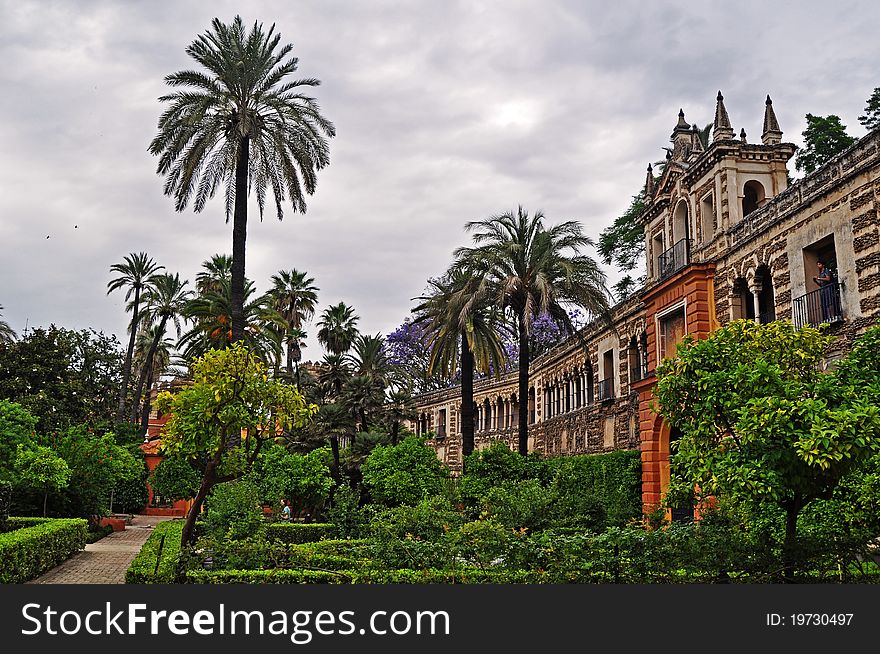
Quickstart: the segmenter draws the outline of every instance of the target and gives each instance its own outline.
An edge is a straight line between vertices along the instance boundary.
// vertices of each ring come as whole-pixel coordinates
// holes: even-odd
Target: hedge
[[[333,536],[335,532],[335,525],[328,523],[273,523],[268,526],[268,535],[270,539],[276,539],[282,542],[290,544],[297,544],[317,542]]]
[[[543,573],[522,570],[510,571],[491,571],[474,568],[464,568],[456,571],[435,569],[419,570],[404,569],[392,570],[351,569],[332,572],[320,570],[257,570],[189,571],[186,576],[187,583],[202,584],[452,584],[496,583],[501,584],[524,584],[547,583],[548,579]]]
[[[157,524],[126,572],[125,581],[130,584],[173,583],[177,576],[177,572],[181,551],[181,540],[184,520],[169,520]]]
[[[587,495],[592,496],[604,509],[606,516],[606,524],[610,526],[623,526],[633,519],[642,518],[641,477],[641,453],[637,451],[628,451],[622,450],[604,454],[558,457],[547,460],[555,470],[555,477],[553,483],[561,498],[569,498]]]
[[[11,518],[6,522],[15,530],[0,534],[0,583],[23,583],[38,576],[56,566],[84,547],[86,543],[88,524],[86,520],[77,518],[66,519],[18,518]]]

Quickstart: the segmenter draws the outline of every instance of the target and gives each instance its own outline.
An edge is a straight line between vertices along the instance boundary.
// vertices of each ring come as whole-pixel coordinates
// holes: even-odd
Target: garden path
[[[74,554],[71,558],[39,577],[26,583],[33,584],[124,584],[125,573],[129,565],[151,533],[153,527],[159,522],[170,518],[139,515],[135,515],[131,523],[124,530],[112,533],[94,543],[86,544],[85,551]]]

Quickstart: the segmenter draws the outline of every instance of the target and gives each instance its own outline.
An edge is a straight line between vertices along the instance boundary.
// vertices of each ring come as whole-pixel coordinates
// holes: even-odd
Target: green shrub
[[[517,482],[507,481],[489,489],[482,504],[483,510],[500,524],[510,529],[526,529],[530,531],[536,531],[550,526],[553,518],[554,506],[558,500],[554,492],[544,487],[535,478]]]
[[[187,572],[186,583],[203,584],[449,584],[453,583],[464,584],[490,583],[517,584],[549,583],[545,573],[522,570],[508,571],[489,571],[476,568],[462,568],[457,570],[435,569],[416,570],[412,569],[354,569],[334,571],[308,570],[236,570],[208,571],[198,570]]]
[[[216,571],[196,570],[188,571],[185,578],[187,583],[200,584],[343,584],[350,583],[350,576],[337,572],[318,570],[300,570],[275,569],[271,570],[224,570]]]
[[[90,525],[87,537],[87,543],[94,543],[113,532],[113,528],[110,524],[103,527],[95,526]]]
[[[195,496],[201,484],[201,473],[183,457],[179,455],[171,454],[165,456],[149,475],[149,483],[155,493],[167,500],[185,500]]]
[[[249,479],[238,479],[238,480],[220,484],[214,487],[206,502],[205,530],[208,536],[216,541],[244,539],[259,532],[266,527],[258,488]]]
[[[335,525],[328,523],[273,523],[269,525],[267,530],[268,538],[291,544],[316,542],[335,535],[337,531]]]
[[[642,514],[640,451],[617,451],[608,454],[561,457],[552,460],[554,475],[551,485],[558,499],[556,509],[558,526],[601,528],[604,524],[622,526],[634,519],[640,518]]]
[[[181,557],[181,538],[185,520],[171,520],[158,523],[126,571],[125,581],[130,584],[173,583],[177,577],[177,573]]]
[[[64,561],[74,553],[84,548],[86,543],[88,522],[83,519],[57,519],[37,521],[29,521],[19,518],[10,518],[7,523],[18,526],[13,530],[0,535],[0,583],[22,583],[34,578]]]
[[[370,525],[371,556],[382,566],[389,568],[442,567],[451,564],[453,554],[443,536],[449,531],[455,529],[463,522],[463,517],[451,509],[442,497],[434,497],[420,501],[416,506],[403,506],[385,510],[377,514]]]
[[[459,490],[464,501],[472,504],[480,502],[492,488],[507,482],[516,482],[533,479],[545,484],[550,480],[550,470],[547,460],[535,453],[524,456],[512,450],[503,442],[495,441],[486,449],[476,450],[464,460],[465,472],[459,480]]]
[[[360,492],[347,485],[343,485],[338,487],[334,493],[332,505],[327,512],[328,521],[336,525],[336,536],[340,538],[357,538],[363,536],[367,531],[372,512],[370,507],[360,507]]]
[[[423,499],[439,493],[443,490],[445,481],[449,475],[448,470],[442,465],[433,449],[425,445],[423,439],[413,436],[405,439],[396,446],[377,446],[370,454],[361,468],[363,483],[374,501],[387,506],[414,505]]]

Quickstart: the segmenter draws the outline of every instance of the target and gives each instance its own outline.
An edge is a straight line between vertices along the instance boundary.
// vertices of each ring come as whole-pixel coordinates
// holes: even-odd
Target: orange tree
[[[834,339],[813,328],[795,329],[790,322],[779,321],[765,325],[743,320],[733,322],[703,340],[685,339],[674,358],[668,359],[658,368],[656,394],[664,420],[683,433],[671,458],[671,497],[696,492],[698,501],[712,495],[745,506],[777,505],[785,514],[783,565],[787,579],[793,576],[798,514],[813,501],[829,498],[843,477],[880,450],[880,326],[869,330],[831,373],[822,371],[825,354]]]
[[[228,349],[211,351],[193,363],[194,384],[174,395],[166,392],[160,394],[156,402],[161,411],[171,414],[162,437],[164,452],[189,459],[201,471],[201,482],[181,535],[184,546],[193,539],[193,527],[206,497],[215,485],[239,478],[248,471],[265,443],[274,439],[281,429],[303,427],[316,411],[316,407],[307,403],[295,388],[269,377],[266,366],[241,343],[235,343]]]

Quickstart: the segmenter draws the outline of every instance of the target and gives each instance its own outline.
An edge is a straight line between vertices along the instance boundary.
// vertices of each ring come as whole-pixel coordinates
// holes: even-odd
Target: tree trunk
[[[392,446],[398,445],[398,438],[400,423],[401,422],[397,420],[393,420],[391,428],[391,442]]]
[[[796,498],[784,507],[786,512],[785,537],[782,554],[783,562],[783,571],[785,583],[794,583],[794,576],[796,559],[797,543],[797,520],[801,506],[799,500]]]
[[[48,492],[47,490],[44,494],[43,513],[43,518],[47,517],[47,504]]]
[[[155,335],[146,359],[139,382],[138,395],[140,395],[143,385],[145,379],[152,381],[152,372],[153,362],[158,346],[159,342],[163,336],[165,327],[167,320],[167,316],[163,316]],[[150,396],[150,385],[146,389],[147,395],[144,401],[144,409],[141,418],[141,431],[146,433],[148,426],[149,414],[151,401]]]
[[[529,379],[529,365],[530,361],[529,344],[525,314],[521,313],[518,317],[519,343],[519,370],[518,403],[519,415],[518,436],[519,454],[528,455],[528,401]]]
[[[331,474],[337,486],[341,483],[340,466],[340,452],[338,435],[333,434],[330,438],[331,449],[333,458],[333,464],[331,470]]]
[[[140,286],[136,286],[133,307],[133,313],[130,328],[130,337],[123,368],[123,372],[118,402],[116,417],[116,422],[122,422],[125,415],[125,400],[131,375],[134,348],[136,339],[137,325],[139,314]]]
[[[464,459],[473,452],[475,444],[473,391],[474,377],[474,358],[464,331],[461,335],[461,399],[462,408],[461,413],[462,455]]]
[[[241,137],[239,144],[238,159],[236,165],[235,198],[233,225],[233,246],[231,280],[231,305],[232,343],[244,338],[245,324],[243,305],[245,289],[245,261],[247,226],[247,215],[249,148],[249,137]]]
[[[182,532],[181,545],[185,548],[194,538],[194,526],[205,499],[216,481],[216,476],[215,472],[217,464],[213,461],[209,461],[206,466],[205,472],[198,492],[187,514],[185,523]]]

